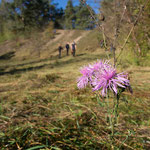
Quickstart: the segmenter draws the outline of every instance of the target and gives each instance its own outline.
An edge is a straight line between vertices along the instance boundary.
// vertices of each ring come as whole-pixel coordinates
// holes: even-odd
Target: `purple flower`
[[[102,96],[106,96],[107,95],[107,91],[110,90],[114,92],[116,95],[118,92],[117,88],[119,87],[124,88],[125,88],[130,85],[129,82],[129,80],[127,78],[127,74],[122,73],[118,74],[116,73],[116,69],[112,67],[105,67],[107,68],[103,68],[100,72],[98,72],[93,80],[92,84],[94,87],[93,89],[94,91],[101,90],[101,92]]]
[[[83,67],[80,71],[80,72],[82,75],[82,77],[78,78],[77,83],[77,85],[79,89],[84,88],[85,88],[92,79],[92,72],[91,68],[90,68],[87,66]]]
[[[98,61],[92,65],[89,65],[89,69],[90,67],[92,71],[95,72],[100,70],[105,67],[108,67],[109,66],[108,62],[110,61],[100,61],[102,60]]]
[[[108,91],[110,90],[114,92],[116,94],[118,94],[118,90],[117,89],[118,87],[125,88],[130,87],[129,80],[126,78],[128,78],[127,74],[123,73],[117,73],[116,69],[109,64],[109,61],[102,61],[100,60],[93,64],[91,64],[88,66],[83,67],[80,71],[82,75],[83,76],[79,78],[77,82],[79,83],[77,85],[79,89],[81,88],[85,88],[89,83],[92,87],[94,92],[95,91],[100,91],[101,89],[101,94],[102,96],[106,96]]]
[[[109,66],[108,63],[108,61],[102,61],[100,60],[93,64],[89,64],[88,66],[83,67],[80,71],[80,73],[83,75],[79,78],[78,78],[77,82],[77,86],[79,89],[84,88],[88,85],[89,82],[91,86],[92,84],[93,78],[97,72],[101,70],[101,69]]]
[[[77,82],[77,87],[80,89],[85,88],[88,84],[89,80],[88,77],[84,76],[81,77],[77,80],[78,84]]]

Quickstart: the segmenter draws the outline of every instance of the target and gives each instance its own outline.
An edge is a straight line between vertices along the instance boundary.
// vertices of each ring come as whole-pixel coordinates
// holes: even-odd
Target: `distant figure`
[[[74,41],[72,44],[72,54],[75,58],[76,47],[76,43]]]
[[[59,52],[59,58],[61,58],[61,52],[63,48],[60,44],[58,48]]]
[[[100,43],[100,47],[103,48],[104,44],[104,40],[101,40]]]
[[[67,57],[69,54],[69,49],[70,47],[68,42],[66,45]]]

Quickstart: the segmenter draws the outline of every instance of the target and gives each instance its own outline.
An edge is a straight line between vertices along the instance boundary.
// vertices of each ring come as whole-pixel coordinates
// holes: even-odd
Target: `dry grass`
[[[71,56],[66,57],[64,53],[62,60],[57,58],[56,52],[52,58],[48,57],[45,59],[41,59],[37,58],[24,60],[1,60],[0,65],[1,74],[0,81],[0,149],[4,150],[25,149],[31,150],[34,149],[47,149],[61,150],[88,149],[92,150],[101,149],[112,149],[109,139],[110,128],[107,126],[107,122],[105,116],[105,110],[99,102],[96,96],[89,88],[82,90],[78,90],[76,86],[76,80],[79,75],[79,68],[88,63],[96,61],[98,59],[107,58],[103,50],[97,49],[92,54],[90,50],[84,51],[77,51],[77,56],[74,58]],[[150,77],[150,67],[131,66],[125,69],[129,72],[132,86],[134,91],[134,95],[130,95],[126,90],[121,98],[119,123],[116,129],[115,142],[116,149],[150,149],[150,110],[150,104],[149,106],[150,98],[150,83],[149,85]],[[84,41],[81,42],[81,48]],[[90,37],[86,37],[88,41]]]

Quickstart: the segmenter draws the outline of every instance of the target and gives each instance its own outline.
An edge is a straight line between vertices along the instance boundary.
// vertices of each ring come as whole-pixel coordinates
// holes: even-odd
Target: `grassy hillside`
[[[108,58],[104,50],[99,48],[98,40],[96,39],[97,31],[61,31],[60,29],[54,39],[43,41],[41,37],[41,43],[39,43],[40,55],[36,50],[37,47],[35,39],[21,39],[18,46],[14,41],[4,43],[0,45],[0,50],[1,54],[0,59],[0,149],[5,150],[27,150],[41,149],[48,150],[76,150],[85,149],[89,150],[104,149],[112,149],[109,140],[110,129],[107,125],[105,113],[106,111],[99,101],[94,93],[88,88],[81,90],[77,89],[76,82],[78,76],[80,75],[79,70],[83,65],[96,61],[98,59],[103,59]],[[150,99],[150,66],[145,67],[137,66],[125,66],[126,70],[130,76],[131,84],[133,88],[133,95],[129,94],[127,91],[123,93],[119,110],[120,114],[119,122],[115,137],[115,142],[119,149],[150,149],[150,103],[149,105]],[[77,44],[77,53],[76,57],[66,56],[66,52],[64,49],[62,58],[58,60],[58,53],[57,51],[58,43],[64,44],[74,40]],[[124,70],[121,66],[118,70]]]
[[[84,47],[88,40],[89,41],[88,48],[90,48],[94,49],[98,47],[98,40],[94,38],[96,38],[97,33],[96,29],[94,32],[89,31],[77,30],[57,30],[53,37],[52,37],[45,32],[40,33],[36,33],[32,34],[32,36],[24,38],[17,39],[17,42],[16,40],[3,42],[4,43],[0,43],[0,52],[1,58],[4,54],[7,55],[7,52],[9,56],[7,56],[9,60],[9,57],[11,57],[11,59],[27,60],[36,58],[47,58],[58,55],[58,45],[61,44],[64,48],[66,43],[71,43],[74,41],[76,42],[78,47],[78,51],[82,51],[88,47]],[[13,53],[13,55],[12,55],[8,53]]]

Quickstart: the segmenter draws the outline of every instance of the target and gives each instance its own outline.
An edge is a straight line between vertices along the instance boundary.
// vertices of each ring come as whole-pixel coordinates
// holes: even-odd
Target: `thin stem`
[[[99,24],[99,21],[98,23],[97,19],[93,13],[93,12],[89,6],[87,4],[85,0],[80,0],[81,3],[86,6],[89,11],[91,15],[91,16],[96,24],[100,32],[102,32],[103,39],[104,43],[104,48],[107,49],[106,38],[107,40],[108,42],[109,40],[109,39],[107,35],[105,34],[103,25]]]
[[[114,139],[114,126],[112,113],[109,103],[108,95],[107,94],[106,100],[107,112],[109,120],[109,124],[111,128],[111,134],[110,141],[111,139],[111,144],[113,147]]]
[[[114,103],[113,109],[114,107],[113,111],[114,119],[114,127],[116,123],[117,125],[118,123],[118,119],[119,113],[118,115],[119,102],[119,98],[117,98],[117,97],[114,93],[114,101],[113,99]]]
[[[114,44],[112,46],[113,52],[114,64],[114,68],[116,64],[116,51],[115,53],[116,49],[116,42],[118,34],[118,30],[117,21],[117,8],[116,4],[117,6],[116,2],[117,4],[116,0],[114,1],[115,5],[115,33],[114,37],[115,35]]]

